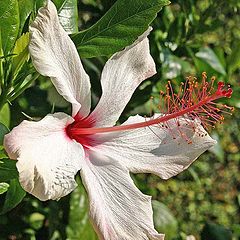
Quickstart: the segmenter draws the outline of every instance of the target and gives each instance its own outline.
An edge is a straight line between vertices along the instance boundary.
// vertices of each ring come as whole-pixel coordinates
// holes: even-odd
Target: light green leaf
[[[88,214],[88,200],[83,185],[78,181],[79,185],[77,189],[71,194],[70,207],[69,219],[69,223],[67,227],[67,235],[69,240],[81,239],[90,240],[96,240],[98,239],[89,221]]]
[[[0,122],[0,146],[4,144],[3,143],[4,135],[8,133],[9,131],[7,127],[5,125]]]
[[[4,70],[3,66],[4,58],[4,54],[2,46],[2,41],[1,32],[1,28],[0,31],[0,95],[2,92],[2,87],[4,83]]]
[[[154,200],[152,201],[153,211],[154,225],[157,231],[166,235],[166,239],[168,239],[170,240],[177,236],[178,232],[178,225],[177,221],[169,209],[163,204],[158,201]]]
[[[136,38],[140,35],[147,29],[149,25],[155,18],[157,13],[161,10],[163,6],[169,4],[169,0],[137,0],[139,1],[131,0],[118,0],[111,8],[98,22],[88,29],[72,36],[72,38],[80,53],[81,57],[85,57],[88,58],[98,56],[110,55],[116,52],[133,43]]]
[[[64,1],[60,0],[55,1],[57,2],[58,12],[59,19],[61,24],[67,33],[70,34],[78,32],[78,15],[77,0],[66,0]],[[62,5],[61,3],[62,1]]]
[[[2,194],[8,190],[9,186],[9,184],[4,182],[1,182],[0,185],[0,194]]]
[[[15,178],[18,178],[18,172],[16,166],[16,162],[15,160],[5,159],[1,159],[0,162],[0,182],[7,181],[11,180]]]
[[[196,57],[197,57],[201,59],[211,66],[214,70],[224,75],[226,75],[226,72],[223,66],[217,56],[211,48],[208,47],[204,47],[200,49],[199,52],[196,53]]]
[[[12,49],[18,35],[19,25],[19,14],[18,1],[16,0],[12,0],[4,1],[6,0],[1,0],[0,5],[0,23],[1,29],[2,45],[3,51],[5,55],[9,54]]]
[[[10,110],[9,105],[7,102],[0,111],[0,123],[4,124],[5,126],[9,127],[10,123]]]
[[[3,206],[3,207],[0,213],[1,215],[4,214],[12,209],[18,205],[22,200],[26,194],[26,193],[22,188],[19,183],[18,179],[14,179],[10,181],[10,186],[8,189],[5,200]]]
[[[21,69],[25,62],[29,60],[28,43],[29,45],[29,34],[28,32],[24,34],[17,40],[12,53],[16,55],[13,58],[13,69],[14,75],[18,75],[17,74]]]

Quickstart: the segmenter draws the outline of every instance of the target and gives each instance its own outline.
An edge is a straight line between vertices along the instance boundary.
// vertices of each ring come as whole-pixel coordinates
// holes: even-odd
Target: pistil
[[[158,125],[164,123],[166,123],[170,120],[174,119],[177,124],[178,121],[176,120],[182,117],[192,120],[197,118],[201,121],[202,125],[207,128],[207,127],[215,125],[217,122],[221,122],[224,118],[222,113],[227,113],[231,114],[232,108],[226,105],[218,104],[213,102],[221,98],[230,98],[232,94],[232,89],[228,85],[225,89],[225,84],[219,81],[217,89],[214,93],[213,88],[215,78],[212,78],[210,82],[206,82],[207,78],[206,73],[202,73],[202,83],[200,84],[193,78],[189,77],[184,85],[183,83],[178,93],[174,93],[173,88],[170,81],[166,87],[166,93],[160,92],[160,99],[162,102],[160,109],[161,113],[163,113],[160,117],[142,122],[125,125],[109,127],[98,128],[90,127],[81,127],[73,124],[70,130],[72,136],[93,135],[93,134],[106,133],[120,131],[130,130],[138,128],[149,127],[153,125]]]

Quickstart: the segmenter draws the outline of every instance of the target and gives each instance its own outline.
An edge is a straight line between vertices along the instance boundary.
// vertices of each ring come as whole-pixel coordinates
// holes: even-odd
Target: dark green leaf
[[[67,0],[53,0],[53,2],[58,10],[59,12],[59,10]]]
[[[2,45],[4,54],[7,55],[12,49],[18,35],[19,25],[19,14],[18,1],[16,0],[11,0],[5,1],[1,0],[0,15],[0,23],[1,29]]]
[[[1,159],[0,162],[0,182],[7,181],[11,180],[15,178],[18,178],[18,172],[16,166],[16,162],[15,160],[5,159]]]
[[[4,145],[3,144],[4,135],[8,133],[9,131],[7,127],[0,122],[0,145]]]
[[[230,240],[232,239],[232,235],[230,230],[227,229],[223,226],[212,223],[206,223],[201,233],[201,240],[210,240],[208,239],[215,240]]]
[[[33,10],[34,6],[34,1],[32,0],[18,0],[19,9],[20,19],[20,34],[21,32],[23,27],[27,19]]]
[[[170,2],[167,0],[137,0],[139,1],[131,0],[118,0],[106,14],[94,25],[88,29],[72,36],[72,38],[78,49],[80,53],[81,57],[93,57],[97,56],[110,55],[116,52],[133,43],[136,38],[140,35],[147,29],[149,25],[154,19],[163,6],[167,5]]]
[[[1,194],[5,193],[8,189],[9,188],[9,184],[4,182],[1,182],[0,185],[0,194]]]
[[[19,183],[18,179],[14,179],[10,181],[10,186],[7,192],[4,204],[3,203],[3,207],[0,213],[1,215],[9,211],[18,205],[22,200],[26,194],[26,193],[22,188]]]
[[[214,52],[213,50],[208,47],[204,47],[199,50],[200,51],[196,53],[196,57],[200,58],[201,59],[211,66],[214,70],[224,75],[226,75],[226,72],[223,66],[217,56]]]
[[[171,239],[172,239],[177,235],[178,231],[178,225],[177,221],[169,209],[163,204],[158,201],[154,200],[152,201],[153,211],[154,224],[157,231],[166,234],[166,238],[170,240]]]
[[[88,200],[83,186],[80,182],[79,185],[77,189],[71,194],[70,206],[71,206],[69,217],[69,224],[67,228],[67,235],[69,240],[79,239],[92,240],[96,240],[98,239],[89,221],[88,214]]]

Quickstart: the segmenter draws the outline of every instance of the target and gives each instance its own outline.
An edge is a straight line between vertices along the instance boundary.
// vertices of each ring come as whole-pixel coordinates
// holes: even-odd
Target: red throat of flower
[[[77,140],[85,138],[90,135],[101,133],[129,130],[143,127],[147,127],[158,124],[160,126],[168,127],[168,121],[173,119],[176,124],[178,124],[178,119],[182,117],[192,120],[197,119],[201,121],[202,125],[206,128],[213,127],[216,123],[220,123],[224,120],[223,113],[231,114],[233,108],[226,105],[225,104],[215,103],[215,101],[221,98],[230,98],[232,94],[232,90],[229,86],[225,86],[224,82],[218,82],[216,91],[214,88],[215,79],[213,76],[209,82],[205,72],[202,75],[202,80],[200,84],[196,78],[188,77],[185,83],[182,82],[176,94],[170,82],[170,80],[166,86],[166,92],[160,92],[159,109],[162,114],[161,117],[156,118],[142,122],[126,125],[100,128],[96,128],[84,120],[77,120],[67,128],[68,136]]]

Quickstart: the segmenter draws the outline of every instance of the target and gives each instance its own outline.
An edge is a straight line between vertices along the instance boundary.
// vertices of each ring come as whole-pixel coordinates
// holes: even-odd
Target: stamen
[[[214,91],[214,87],[215,77],[212,77],[210,81],[207,81],[207,76],[204,71],[202,74],[202,80],[200,84],[196,78],[188,77],[185,83],[182,82],[177,93],[175,93],[170,81],[169,80],[166,86],[166,93],[161,91],[160,95],[158,107],[161,113],[164,113],[161,116],[147,121],[132,124],[110,127],[98,128],[90,127],[77,123],[73,123],[69,131],[72,136],[90,135],[99,133],[103,133],[128,130],[145,127],[149,127],[153,125],[163,126],[169,128],[168,121],[173,119],[177,126],[180,118],[185,120],[187,124],[186,125],[192,128],[195,127],[191,120],[199,119],[205,128],[214,127],[215,123],[220,123],[224,120],[223,113],[231,114],[233,108],[224,104],[220,104],[213,102],[221,98],[230,98],[233,92],[229,85],[225,87],[224,82],[218,82],[217,86],[217,90]],[[181,129],[179,127],[179,134],[182,135]]]

